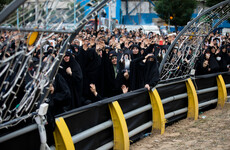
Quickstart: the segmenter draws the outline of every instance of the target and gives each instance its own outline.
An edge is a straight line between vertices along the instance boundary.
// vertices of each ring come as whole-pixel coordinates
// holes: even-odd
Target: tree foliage
[[[158,14],[160,18],[164,20],[167,24],[170,19],[170,24],[175,26],[177,31],[177,26],[183,26],[187,24],[191,19],[193,12],[197,5],[196,0],[159,0],[154,4],[156,5],[155,10]]]
[[[209,7],[213,6],[223,1],[226,1],[224,0],[206,0],[206,3],[205,4]]]
[[[5,5],[9,4],[12,0],[0,0],[0,12],[5,6]]]

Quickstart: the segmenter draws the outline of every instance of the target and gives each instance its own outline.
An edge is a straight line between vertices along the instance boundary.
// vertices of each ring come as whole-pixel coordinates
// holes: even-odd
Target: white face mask
[[[210,57],[210,54],[206,54],[206,57]]]
[[[216,57],[217,61],[220,61],[221,59],[221,57]]]

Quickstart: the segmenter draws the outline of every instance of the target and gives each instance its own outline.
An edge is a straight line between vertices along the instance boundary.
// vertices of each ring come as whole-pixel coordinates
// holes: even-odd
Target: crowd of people
[[[96,32],[95,30],[91,29],[84,30],[78,34],[74,40],[69,46],[60,66],[58,74],[64,78],[70,90],[71,99],[67,109],[72,109],[109,97],[146,87],[149,90],[157,84],[159,80],[158,61],[155,53],[154,52],[157,45],[153,38],[158,39],[154,33],[150,34],[148,38],[141,30],[134,32],[128,32],[124,29],[115,29],[112,34],[111,32],[102,28]],[[54,47],[57,47],[57,43],[51,47],[50,53],[52,53]],[[54,94],[55,92],[55,85],[54,87]]]
[[[230,70],[230,35],[222,36],[217,32],[217,33],[211,33],[208,38],[207,38],[203,47],[203,52],[198,59],[196,63],[196,75],[200,75],[212,73],[221,72],[225,72]]]
[[[145,87],[149,90],[153,87],[156,86],[160,79],[158,70],[159,64],[165,56],[167,49],[174,40],[177,34],[165,35],[161,35],[150,32],[146,34],[140,29],[133,31],[127,31],[127,28],[119,29],[115,28],[112,32],[107,29],[101,28],[97,31],[93,29],[88,29],[82,30],[68,46],[56,76],[54,82],[50,87],[50,93],[49,98],[51,99],[50,103],[53,113],[57,114],[95,102],[104,98],[110,97]],[[229,71],[230,67],[230,35],[226,35],[224,36],[217,33],[212,33],[206,40],[202,53],[198,59],[195,67],[196,71],[196,75],[225,71]],[[63,34],[57,34],[50,37],[47,43],[41,46],[38,46],[33,55],[33,64],[37,64],[42,54],[42,59],[44,62],[48,59],[56,56],[63,43],[68,36]],[[14,50],[17,40],[11,40],[10,46],[3,42],[9,38],[10,32],[5,32],[1,34],[0,43],[0,56],[1,60],[14,54]],[[35,65],[31,65],[29,69],[33,72]],[[44,49],[44,53],[40,53],[40,49]],[[178,46],[183,41],[179,40]]]

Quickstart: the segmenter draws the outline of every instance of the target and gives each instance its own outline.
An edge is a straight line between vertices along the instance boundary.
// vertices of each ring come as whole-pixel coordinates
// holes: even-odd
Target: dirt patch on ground
[[[226,103],[223,109],[218,108],[207,111],[199,115],[199,119],[195,121],[190,119],[185,119],[178,122],[172,125],[167,127],[163,135],[151,135],[135,143],[130,146],[130,150],[147,150],[151,149],[164,150],[218,150],[230,150],[230,103]]]

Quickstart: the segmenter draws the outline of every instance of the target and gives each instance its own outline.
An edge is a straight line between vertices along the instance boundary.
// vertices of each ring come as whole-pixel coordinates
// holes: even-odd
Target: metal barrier
[[[164,133],[166,124],[172,122],[177,121],[185,117],[193,118],[194,120],[198,119],[198,114],[204,107],[208,107],[213,104],[223,106],[230,94],[229,92],[227,97],[227,89],[230,88],[230,78],[229,73],[223,77],[217,74],[212,75],[177,81],[168,83],[160,84],[155,88],[148,92],[146,89],[142,89],[100,101],[71,111],[60,115],[56,119],[56,128],[54,134],[56,149],[94,149],[101,150],[114,148],[115,149],[129,149],[130,142],[160,130],[161,135]],[[22,129],[5,136],[0,137],[0,147],[5,141],[12,140],[17,136],[23,137],[31,131],[37,129],[36,125],[32,125]],[[203,82],[209,81],[209,85],[203,84]]]

